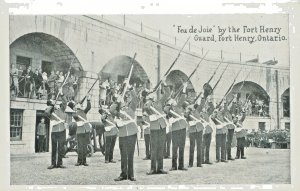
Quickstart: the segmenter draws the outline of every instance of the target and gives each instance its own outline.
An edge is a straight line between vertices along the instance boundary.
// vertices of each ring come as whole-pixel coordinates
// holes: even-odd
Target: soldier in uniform
[[[164,93],[160,99],[155,102],[154,101],[154,93],[151,93],[151,94],[147,96],[147,100],[145,104],[144,105],[143,110],[149,115],[150,127],[151,150],[151,168],[149,172],[147,173],[148,175],[155,174],[167,174],[167,173],[163,168],[164,148],[166,136],[166,129],[167,125],[165,117],[163,115],[163,105],[167,99],[170,93],[169,87],[165,84],[164,80],[163,83]]]
[[[213,130],[209,122],[210,116],[212,113],[213,109],[213,105],[210,101],[209,106],[210,104],[209,108],[203,107],[203,108],[200,114],[201,119],[203,119],[203,123],[205,127],[203,134],[203,139],[202,156],[203,156],[202,160],[202,164],[207,164],[211,165],[212,164],[209,160],[210,145],[211,143],[212,134]]]
[[[244,155],[244,149],[246,142],[245,138],[247,133],[245,129],[242,128],[242,124],[245,119],[246,116],[245,111],[246,110],[242,109],[241,116],[236,116],[233,120],[237,127],[236,129],[237,145],[237,150],[235,159],[239,159],[241,156],[241,159],[246,159],[246,157]]]
[[[117,162],[113,160],[113,153],[118,133],[118,128],[113,123],[109,121],[109,111],[105,111],[104,109],[99,109],[99,113],[101,114],[101,122],[105,127],[104,138],[105,136],[105,163],[115,163]]]
[[[52,152],[51,155],[51,164],[48,168],[48,169],[59,168],[64,168],[62,159],[64,155],[64,142],[66,137],[65,136],[65,127],[64,122],[65,124],[66,116],[65,111],[67,103],[67,99],[63,95],[62,98],[62,103],[58,106],[53,105],[55,104],[53,100],[48,100],[47,102],[47,106],[48,106],[45,111],[46,116],[50,118],[51,122],[53,125],[51,131]],[[62,89],[60,89],[60,93],[62,96]]]
[[[188,107],[189,103],[184,101],[183,108],[187,110],[186,111],[184,115],[189,124],[188,133],[189,133],[190,145],[189,160],[189,164],[188,168],[193,167],[194,156],[195,144],[196,142],[197,150],[197,167],[202,167],[202,136],[204,127],[202,123],[200,123],[199,116],[200,115],[197,110],[193,110],[194,106],[192,105]]]
[[[148,115],[146,112],[143,112],[143,116],[142,126],[144,133],[145,147],[145,151],[146,157],[142,160],[150,160],[151,158],[151,147],[150,130],[150,125]]]
[[[220,108],[216,108],[211,116],[211,118],[214,123],[216,127],[216,162],[227,162],[226,157],[226,127],[224,119],[222,114],[221,107]],[[220,156],[220,152],[221,154],[221,159]]]
[[[231,155],[231,146],[234,133],[235,125],[233,122],[232,115],[230,111],[231,109],[226,101],[225,100],[224,107],[224,108],[222,112],[224,117],[224,119],[228,124],[226,126],[227,130],[228,128],[227,135],[227,160],[234,160]]]
[[[76,132],[78,144],[78,156],[77,163],[74,165],[77,166],[82,165],[87,166],[89,166],[88,165],[86,161],[87,153],[87,146],[90,142],[90,135],[92,126],[91,125],[88,121],[87,123],[87,116],[86,116],[88,112],[91,108],[90,97],[91,96],[87,95],[87,104],[85,108],[83,110],[83,106],[81,103],[77,103],[75,107],[75,113],[73,113],[73,117],[75,120],[77,124],[77,128]]]
[[[117,103],[112,104],[109,110],[112,115],[116,118],[115,121],[119,130],[119,145],[121,157],[121,173],[119,177],[113,180],[120,181],[128,179],[131,181],[136,181],[134,174],[134,170],[133,163],[135,147],[137,140],[138,127],[135,121],[135,112],[138,105],[138,100],[137,96],[135,92],[131,87],[128,92],[128,97],[124,107],[121,106],[123,101],[121,96],[117,98]]]
[[[186,82],[183,87],[183,89],[181,95],[180,95],[178,103],[173,99],[169,99],[164,109],[167,114],[171,127],[172,150],[172,167],[170,170],[186,170],[188,169],[184,167],[184,154],[186,135],[186,129],[188,126],[188,124],[183,116],[184,112],[184,110],[182,107],[183,103],[186,98],[186,94],[185,96],[187,84]],[[177,158],[179,158],[179,163],[177,167],[177,164]],[[179,156],[178,153],[178,149],[179,151]]]
[[[214,109],[214,107],[211,100],[209,96],[210,94],[205,88],[204,90],[204,95],[202,95],[200,100],[195,100],[196,103],[192,106],[195,108],[194,114],[201,124],[202,124],[203,128],[202,144],[200,145],[202,146],[201,151],[201,163],[204,164],[212,164],[209,160],[209,155],[211,140],[212,132],[213,132],[212,128],[210,124],[210,116],[212,113]]]

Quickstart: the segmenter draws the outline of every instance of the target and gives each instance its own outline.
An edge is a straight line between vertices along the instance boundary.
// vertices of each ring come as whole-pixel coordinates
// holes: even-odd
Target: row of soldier
[[[210,145],[213,131],[216,135],[216,162],[226,162],[234,159],[231,155],[231,143],[235,128],[237,131],[237,149],[236,158],[240,158],[245,159],[244,153],[245,135],[243,131],[239,131],[245,118],[245,109],[240,110],[235,99],[228,103],[225,101],[221,104],[214,106],[210,97],[204,90],[204,94],[193,102],[186,99],[186,91],[187,83],[184,83],[179,91],[175,93],[170,91],[170,86],[166,84],[165,78],[160,85],[161,89],[159,97],[154,90],[147,93],[146,102],[143,107],[143,126],[145,135],[146,153],[146,159],[151,159],[151,168],[147,173],[148,175],[155,174],[164,174],[168,173],[163,167],[164,152],[169,150],[171,140],[172,142],[172,166],[171,171],[176,170],[187,170],[184,165],[184,154],[186,138],[186,134],[188,131],[190,143],[189,162],[189,167],[193,166],[195,146],[197,149],[197,167],[201,167],[203,163],[206,164],[213,164],[209,161]],[[61,88],[59,94],[62,98],[62,103],[58,107],[53,99],[47,101],[48,108],[44,111],[51,120],[53,126],[51,132],[52,148],[51,165],[47,168],[64,168],[62,159],[64,154],[66,108],[73,111],[73,118],[76,123],[76,133],[78,144],[78,158],[76,166],[82,165],[88,166],[86,159],[87,153],[87,146],[90,141],[90,135],[94,125],[100,125],[105,131],[106,142],[105,163],[114,162],[113,157],[113,151],[117,136],[119,136],[119,145],[121,157],[121,175],[114,181],[119,181],[127,179],[135,181],[133,166],[133,161],[136,144],[138,144],[138,127],[135,120],[135,115],[138,104],[138,99],[133,87],[129,85],[129,81],[127,78],[124,84],[127,84],[127,88],[123,88],[123,92],[114,95],[112,104],[107,108],[103,106],[99,107],[100,120],[96,124],[88,121],[87,114],[91,107],[90,96],[86,96],[86,107],[83,107],[84,98],[79,104],[72,101],[67,102]]]

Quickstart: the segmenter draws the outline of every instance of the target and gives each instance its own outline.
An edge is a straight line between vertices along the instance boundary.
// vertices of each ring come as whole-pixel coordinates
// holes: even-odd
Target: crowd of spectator
[[[65,80],[67,73],[63,73],[62,71],[56,71],[52,70],[50,74],[48,74],[40,68],[33,70],[31,66],[29,66],[23,71],[20,76],[15,65],[13,63],[11,71],[11,87],[10,85],[11,92],[11,96],[16,97],[24,97],[34,99],[44,99],[55,98],[58,92]],[[76,95],[77,89],[77,84],[78,78],[71,72],[64,85],[62,89],[68,100],[73,100]]]
[[[251,116],[268,117],[269,115],[269,107],[265,102],[264,100],[257,98],[255,99],[247,100],[247,105],[246,114],[247,116]]]
[[[247,142],[249,147],[250,146],[264,148],[270,148],[272,143],[276,143],[279,144],[286,143],[284,144],[290,143],[290,131],[287,129],[271,129],[273,130],[263,131],[259,131],[255,132],[255,131],[248,133],[247,138]]]

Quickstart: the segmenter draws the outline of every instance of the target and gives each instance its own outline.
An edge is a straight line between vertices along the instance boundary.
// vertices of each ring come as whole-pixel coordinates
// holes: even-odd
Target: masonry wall
[[[164,74],[176,57],[182,44],[175,46],[157,39],[110,22],[99,17],[81,16],[74,16],[68,15],[64,16],[56,15],[46,16],[42,15],[36,16],[24,15],[20,16],[10,15],[10,44],[20,37],[27,34],[38,32],[47,34],[53,36],[61,41],[74,52],[77,52],[76,56],[84,71],[80,77],[79,84],[80,88],[77,100],[82,98],[96,79],[97,75],[108,62],[115,57],[123,55],[131,57],[137,52],[136,61],[141,65],[146,72],[153,87],[157,82],[158,75],[157,54],[157,45],[160,46],[160,65],[161,74]],[[267,120],[270,128],[276,128],[277,106],[277,101],[276,82],[274,77],[275,73],[275,69],[266,70],[265,65],[261,68],[259,64],[252,63],[244,66],[242,71],[236,80],[236,83],[243,81],[249,73],[247,81],[251,81],[262,87],[270,97],[270,112],[271,117]],[[213,53],[209,53],[207,58],[215,61],[206,61],[201,64],[198,70],[191,80],[193,86],[197,92],[201,91],[203,84],[207,82],[219,63],[221,57]],[[202,53],[189,52],[187,47],[186,47],[172,70],[180,70],[188,76],[196,66],[200,60]],[[233,81],[236,75],[242,66],[238,64],[230,64],[214,93],[215,102],[221,99]],[[19,48],[11,47],[11,63],[15,62],[16,54],[25,55],[30,54],[34,57],[33,62],[35,66],[43,59],[50,61],[54,59],[35,50],[29,50],[20,45]],[[288,71],[279,71],[279,105],[280,119],[285,120],[282,116],[282,105],[280,96],[288,88],[290,83]],[[91,93],[93,102],[92,109],[88,115],[89,119],[94,120],[98,119],[98,96],[99,94],[98,85],[97,83]],[[36,123],[32,116],[36,108],[31,105],[28,110],[24,111],[24,116],[29,121]],[[217,72],[216,76],[211,82],[211,86],[217,82],[218,78],[227,65],[223,63]],[[224,55],[224,60],[240,62],[237,56]],[[29,128],[24,133],[24,142],[28,145],[32,144],[26,136],[26,133],[31,133],[33,129]],[[243,64],[247,60],[254,58],[249,58],[243,57]],[[24,107],[17,105],[13,106],[13,103],[11,108]],[[251,120],[249,119],[249,126],[254,126]],[[12,144],[12,151],[15,147]]]

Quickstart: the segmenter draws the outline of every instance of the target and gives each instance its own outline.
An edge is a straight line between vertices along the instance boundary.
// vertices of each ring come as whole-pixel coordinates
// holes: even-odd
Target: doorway
[[[49,152],[49,131],[50,133],[49,129],[50,123],[49,117],[48,119],[44,114],[44,111],[37,111],[36,116],[36,120],[35,137],[35,151],[36,153],[39,152],[39,143],[37,137],[37,127],[39,123],[40,123],[42,118],[46,119],[45,120],[46,129],[46,133],[45,140],[43,145],[43,149],[45,152]]]
[[[42,65],[41,66],[42,72],[46,72],[49,77],[51,73],[51,72],[53,69],[53,63],[51,62],[46,61],[42,61]]]

